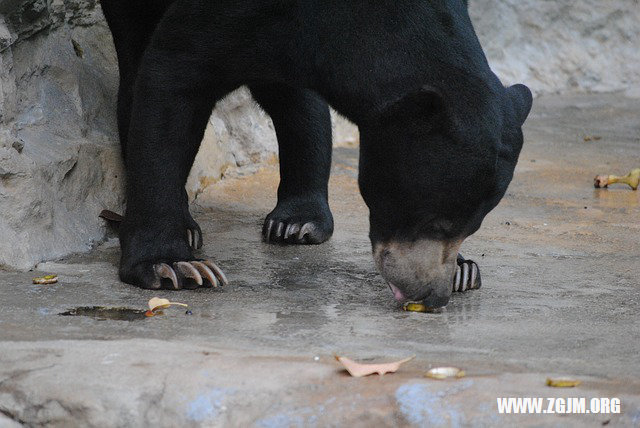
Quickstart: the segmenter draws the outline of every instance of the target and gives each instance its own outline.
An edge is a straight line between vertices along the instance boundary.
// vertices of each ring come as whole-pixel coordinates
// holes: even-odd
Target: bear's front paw
[[[121,281],[147,289],[192,289],[200,287],[216,287],[227,284],[226,276],[216,264],[208,260],[199,260],[193,256],[193,239],[189,240],[184,234],[184,224],[177,222],[162,222],[148,218],[145,224],[134,223],[131,219],[136,217],[126,217],[120,230],[121,257],[119,273]]]
[[[333,232],[333,218],[327,203],[314,200],[291,200],[287,201],[280,201],[276,207],[265,219],[262,232],[263,240],[267,243],[298,244],[319,244],[329,239]]]

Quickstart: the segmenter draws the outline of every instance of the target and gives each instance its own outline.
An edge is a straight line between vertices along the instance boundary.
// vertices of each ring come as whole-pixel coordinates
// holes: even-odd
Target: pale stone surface
[[[481,42],[493,69],[506,84],[525,82],[536,93],[579,91],[615,91],[640,86],[640,50],[637,45],[640,38],[640,5],[637,0],[622,0],[602,1],[596,0],[574,1],[567,0],[553,1],[525,0],[470,0],[470,13]]]
[[[322,353],[316,358],[304,350],[288,353],[275,349],[229,349],[204,339],[200,344],[192,338],[170,342],[137,338],[129,340],[75,340],[4,342],[5,354],[0,360],[6,364],[0,368],[0,411],[6,413],[8,419],[5,426],[0,412],[0,428],[20,426],[39,427],[246,427],[265,428],[342,426],[351,427],[507,426],[566,427],[601,426],[610,422],[615,426],[637,426],[640,404],[636,382],[581,375],[584,386],[570,392],[569,396],[588,397],[584,407],[589,410],[591,397],[618,397],[621,402],[622,414],[582,415],[551,414],[499,415],[495,397],[566,397],[566,391],[545,387],[544,380],[550,373],[523,369],[467,366],[468,376],[460,380],[438,381],[423,378],[429,366],[429,355],[419,355],[394,374],[355,379],[345,374],[330,354]],[[379,361],[391,357],[373,353],[372,357]]]
[[[41,264],[37,272],[0,271],[0,428],[4,428],[2,416],[30,427],[368,427],[512,426],[525,427],[635,427],[640,425],[640,331],[637,327],[640,299],[639,195],[622,184],[595,190],[591,182],[596,173],[625,173],[638,165],[640,100],[608,95],[541,96],[525,126],[523,153],[509,191],[478,232],[463,243],[462,254],[477,261],[482,272],[482,289],[454,295],[442,314],[406,313],[376,272],[368,236],[368,211],[357,191],[357,148],[337,148],[330,185],[330,202],[337,227],[332,239],[320,246],[275,246],[261,242],[260,222],[274,204],[278,174],[276,165],[266,166],[255,174],[227,179],[201,194],[194,214],[206,237],[200,256],[215,260],[228,276],[229,287],[189,291],[143,290],[118,281],[118,251],[116,239],[92,252]],[[496,397],[585,397],[587,407],[592,397],[620,398],[621,414],[498,414]],[[189,304],[192,315],[177,307],[167,309],[164,315],[132,321],[100,320],[84,316],[58,316],[71,308],[99,306],[143,309],[154,295]],[[347,375],[333,357],[337,353],[364,362],[388,362],[416,355],[396,373],[356,379]],[[466,378],[440,381],[423,377],[428,368],[446,365],[465,369]],[[568,376],[583,381],[577,389],[548,388],[545,377]],[[32,284],[32,277],[56,272],[59,282],[50,286]],[[584,142],[585,133],[602,139]]]
[[[109,33],[96,0],[1,0],[0,6],[0,265],[27,269],[40,261],[87,249],[104,238],[104,228],[97,216],[103,207],[121,212],[123,202],[122,187],[123,181],[115,120],[117,76],[116,61]],[[471,14],[492,66],[506,83],[525,82],[538,92],[627,90],[627,96],[640,96],[640,51],[632,44],[640,38],[640,9],[634,0],[572,2],[567,0],[552,2],[504,0],[471,0]],[[186,186],[192,199],[226,174],[253,171],[256,165],[277,160],[277,146],[271,122],[252,102],[246,90],[241,90],[220,104],[211,118],[203,145]],[[335,144],[351,146],[358,143],[357,131],[343,119],[334,122]]]

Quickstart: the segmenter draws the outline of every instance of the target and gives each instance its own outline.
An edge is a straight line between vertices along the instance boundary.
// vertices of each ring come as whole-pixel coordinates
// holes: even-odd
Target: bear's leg
[[[113,37],[117,55],[119,68],[119,82],[117,112],[117,117],[122,156],[126,158],[127,143],[133,98],[133,88],[141,59],[155,29],[172,0],[145,2],[138,0],[102,0],[101,5]],[[201,229],[189,212],[188,196],[185,189],[183,197],[183,215],[185,219],[186,232],[190,245],[195,249],[201,248],[203,242]]]
[[[332,139],[331,119],[328,104],[312,91],[280,85],[269,85],[251,86],[251,91],[255,99],[270,116],[274,124],[279,146],[280,168],[280,180],[277,205],[265,219],[262,234],[265,242],[292,244],[319,244],[329,239],[333,232],[333,218],[328,203],[328,185],[331,163]]]
[[[215,86],[208,78],[210,65],[205,63],[197,56],[158,49],[146,52],[135,84],[126,160],[127,184],[127,207],[124,220],[120,228],[121,260],[119,273],[122,281],[146,288],[193,288],[200,285],[213,286],[226,282],[225,276],[212,262],[195,259],[186,232],[188,223],[183,210],[185,199],[184,186],[204,133],[205,127],[215,102],[223,93],[212,91]]]

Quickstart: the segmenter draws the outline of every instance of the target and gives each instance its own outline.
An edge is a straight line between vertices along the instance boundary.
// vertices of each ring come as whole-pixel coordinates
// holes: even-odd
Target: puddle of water
[[[637,207],[640,203],[640,198],[637,191],[633,191],[629,189],[619,189],[615,188],[613,189],[594,189],[593,193],[594,199],[599,207],[608,208]]]
[[[100,320],[134,321],[144,320],[148,318],[145,315],[145,310],[133,309],[121,307],[117,308],[112,308],[96,306],[91,307],[79,307],[57,314],[63,316],[84,316]]]

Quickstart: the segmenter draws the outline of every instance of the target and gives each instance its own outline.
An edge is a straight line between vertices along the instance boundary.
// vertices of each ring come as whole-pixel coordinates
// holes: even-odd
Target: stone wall
[[[505,84],[524,82],[537,94],[576,91],[606,91],[631,90],[636,93],[640,84],[640,2],[636,0],[585,0],[581,1],[563,0],[470,0],[470,13],[478,35],[492,67]]]
[[[117,67],[112,42],[97,0],[0,0],[0,265],[25,269],[41,261],[88,249],[105,236],[105,229],[97,214],[104,208],[121,211],[123,178],[115,122]],[[586,1],[470,0],[472,18],[494,69],[506,83],[525,82],[537,92],[638,90],[640,79],[640,50],[634,45],[640,38],[640,8],[637,0]],[[276,159],[277,147],[272,126],[267,117],[255,107],[246,90],[239,90],[221,103],[211,117],[202,148],[194,166],[187,187],[192,198],[229,172],[246,170]],[[344,120],[335,120],[336,143],[357,143],[357,131]]]
[[[120,207],[122,200],[122,174],[116,142],[115,111],[116,66],[110,36],[95,0],[79,1],[3,1],[0,7],[0,264],[27,269],[40,260],[60,257],[71,252],[87,250],[104,236],[104,230],[96,216],[103,207]]]

